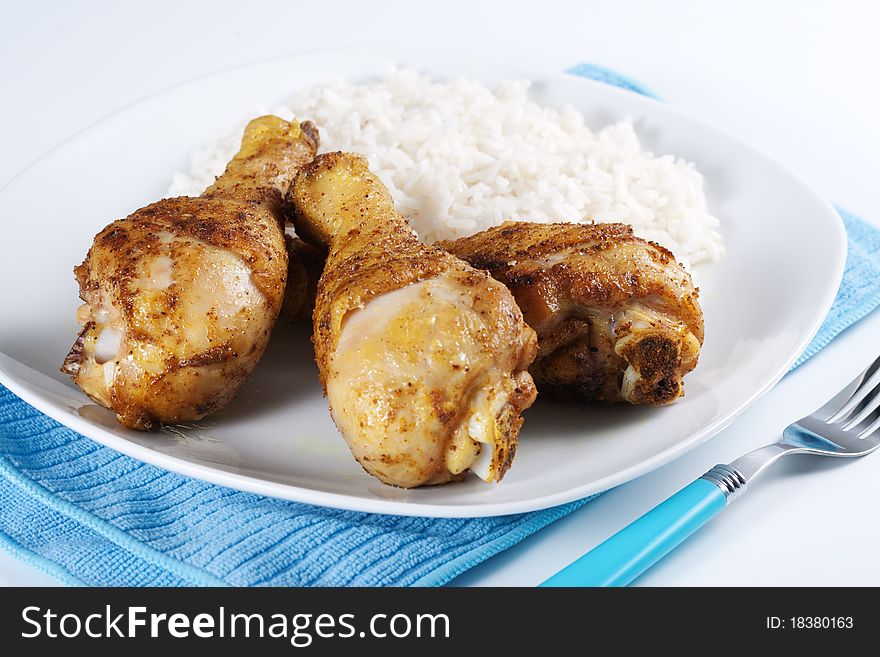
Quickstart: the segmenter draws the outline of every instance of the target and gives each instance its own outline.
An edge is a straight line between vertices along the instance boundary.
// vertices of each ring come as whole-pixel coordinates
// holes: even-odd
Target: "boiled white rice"
[[[476,80],[463,79],[441,82],[409,70],[394,70],[380,80],[359,84],[338,81],[302,90],[287,104],[270,111],[284,118],[311,119],[321,132],[321,151],[344,150],[366,154],[371,167],[389,188],[397,206],[424,242],[469,235],[507,220],[624,222],[632,225],[638,235],[665,245],[686,265],[715,260],[724,252],[718,219],[707,210],[702,177],[693,165],[669,155],[657,156],[641,148],[632,124],[624,120],[593,133],[579,112],[568,106],[561,111],[541,106],[529,98],[529,82],[508,81],[491,90]],[[168,195],[197,195],[214,180],[237,150],[245,122],[192,155],[190,172],[175,174]]]

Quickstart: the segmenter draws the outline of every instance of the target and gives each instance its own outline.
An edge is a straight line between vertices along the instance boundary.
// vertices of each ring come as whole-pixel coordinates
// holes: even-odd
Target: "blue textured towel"
[[[425,519],[348,512],[271,499],[198,481],[147,465],[102,446],[56,423],[0,387],[0,543],[23,559],[71,584],[119,585],[439,585],[588,502],[591,498],[543,511],[507,517],[476,519]],[[842,211],[849,235],[849,252],[843,284],[826,321],[798,364],[826,345],[832,338],[880,304],[880,231]],[[651,96],[647,88],[605,69],[585,64],[569,71]]]

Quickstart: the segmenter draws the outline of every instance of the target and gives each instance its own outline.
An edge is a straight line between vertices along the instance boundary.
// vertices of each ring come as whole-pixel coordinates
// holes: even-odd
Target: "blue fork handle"
[[[723,509],[728,501],[726,495],[715,483],[701,478],[690,484],[574,562],[541,584],[542,587],[598,586],[626,586],[676,547]]]

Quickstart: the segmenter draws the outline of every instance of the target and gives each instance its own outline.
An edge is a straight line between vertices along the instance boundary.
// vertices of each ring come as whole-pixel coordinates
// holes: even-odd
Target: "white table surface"
[[[731,3],[686,1],[562,2],[352,2],[184,2],[163,0],[146,3],[88,2],[18,2],[0,7],[0,145],[0,186],[59,142],[117,109],[170,85],[236,65],[317,47],[392,45],[483,48],[495,58],[514,48],[555,71],[582,60],[607,65],[647,83],[675,105],[743,137],[794,168],[830,199],[880,223],[880,126],[878,9],[857,1],[770,2],[750,0]],[[642,585],[880,585],[876,555],[880,550],[880,455],[851,463],[801,458],[780,464],[715,521],[639,581]],[[466,585],[534,585],[711,467],[776,438],[783,426],[815,408],[879,353],[880,311],[851,329],[779,385],[724,432],[677,461],[605,495],[565,519],[460,577],[455,583]],[[0,551],[0,585],[53,585],[56,581]],[[4,217],[5,231],[15,231],[14,217]]]

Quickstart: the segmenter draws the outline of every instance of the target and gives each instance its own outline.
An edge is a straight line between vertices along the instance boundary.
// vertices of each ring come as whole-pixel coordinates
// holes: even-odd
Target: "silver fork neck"
[[[751,481],[768,467],[774,463],[787,453],[796,449],[792,446],[779,442],[754,450],[740,457],[728,465],[738,471],[742,476],[746,484]]]
[[[707,472],[702,478],[716,485],[723,491],[728,502],[732,501],[744,492],[747,486],[753,479],[787,453],[794,451],[802,451],[798,448],[779,442],[759,448],[748,453],[728,464],[721,464],[717,465]]]

